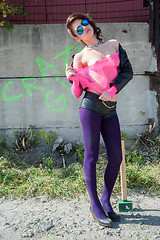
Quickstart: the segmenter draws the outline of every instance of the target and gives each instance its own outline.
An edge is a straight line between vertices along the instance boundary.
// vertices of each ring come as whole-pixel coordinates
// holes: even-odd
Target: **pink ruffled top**
[[[80,83],[83,89],[84,89],[89,87],[95,90],[100,94],[104,91],[106,91],[110,89],[110,83],[115,79],[118,74],[118,68],[120,60],[119,59],[119,52],[116,53],[99,61],[92,65],[81,68],[80,69],[74,68],[72,69],[76,72],[76,76],[74,75],[70,76],[69,80],[73,81],[73,84],[71,89],[74,95],[78,98],[79,98],[82,93],[82,91],[80,87]]]

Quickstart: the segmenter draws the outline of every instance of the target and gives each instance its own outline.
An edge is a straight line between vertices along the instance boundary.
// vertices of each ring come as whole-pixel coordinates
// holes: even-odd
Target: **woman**
[[[84,162],[84,177],[91,201],[90,209],[94,218],[100,225],[108,227],[111,226],[111,221],[120,221],[120,216],[115,213],[110,203],[110,199],[113,188],[116,181],[122,159],[120,126],[116,112],[117,93],[131,80],[133,75],[132,68],[126,53],[122,48],[118,41],[114,39],[104,42],[102,39],[101,30],[96,25],[93,19],[90,18],[88,14],[75,13],[70,15],[67,20],[66,25],[69,32],[76,40],[84,43],[85,45],[84,49],[75,55],[73,62],[73,67],[66,65],[66,77],[73,82],[71,89],[74,95],[78,98],[81,96],[83,91],[85,91],[79,110],[79,114],[82,127],[85,151]],[[104,175],[104,187],[101,199],[98,199],[96,181],[96,165],[98,158],[101,133],[107,150],[108,163]]]

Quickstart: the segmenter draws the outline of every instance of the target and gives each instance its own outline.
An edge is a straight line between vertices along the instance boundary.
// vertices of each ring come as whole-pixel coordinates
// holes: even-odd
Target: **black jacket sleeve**
[[[126,52],[119,43],[119,53],[120,63],[118,69],[118,75],[111,84],[111,86],[115,85],[117,88],[117,94],[133,77],[133,70],[131,64],[129,60]]]

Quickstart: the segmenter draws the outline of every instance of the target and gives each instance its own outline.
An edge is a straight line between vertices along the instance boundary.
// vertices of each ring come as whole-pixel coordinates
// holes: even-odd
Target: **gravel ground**
[[[112,227],[108,228],[102,227],[93,219],[89,209],[90,204],[84,196],[70,200],[51,199],[42,197],[31,199],[16,199],[10,200],[4,199],[0,199],[0,239],[5,240],[41,240],[39,239],[48,240],[60,239],[71,240],[83,240],[102,239],[116,240],[120,239],[129,240],[133,239],[135,240],[160,239],[160,197],[132,192],[128,194],[128,200],[131,200],[133,204],[133,211],[120,213],[121,217],[121,222],[112,224]],[[115,196],[111,199],[116,211],[116,203],[120,198]]]

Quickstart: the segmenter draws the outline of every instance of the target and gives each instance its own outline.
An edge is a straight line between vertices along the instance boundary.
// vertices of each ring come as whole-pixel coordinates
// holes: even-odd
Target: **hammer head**
[[[132,211],[132,202],[127,200],[122,200],[118,201],[118,206],[119,212],[125,212]]]

